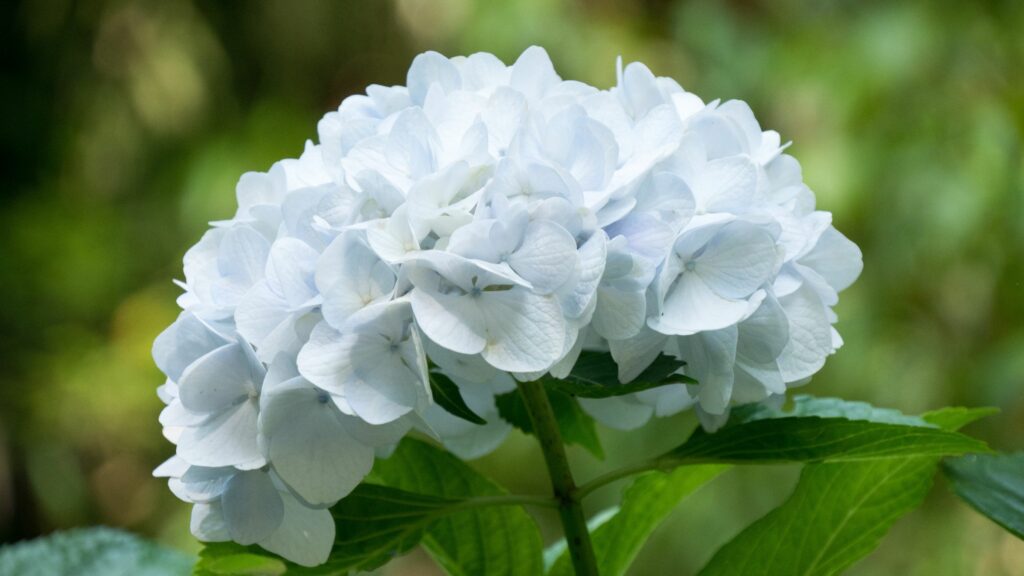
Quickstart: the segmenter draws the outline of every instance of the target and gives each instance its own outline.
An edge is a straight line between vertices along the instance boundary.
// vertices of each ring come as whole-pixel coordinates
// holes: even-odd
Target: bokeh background
[[[162,381],[148,354],[153,337],[176,317],[174,285],[184,250],[198,239],[208,221],[232,215],[234,182],[241,173],[299,153],[321,115],[369,83],[402,84],[412,56],[428,48],[452,55],[487,50],[510,62],[530,43],[547,47],[561,75],[606,87],[614,82],[614,59],[641,60],[707,99],[748,100],[762,121],[788,138],[823,209],[834,211],[837,226],[863,248],[866,271],[837,307],[845,346],[815,379],[808,390],[916,412],[952,404],[998,406],[1003,412],[971,429],[1003,451],[1024,448],[1024,2],[909,2],[758,0],[711,2],[585,0],[407,0],[222,2],[41,0],[3,3],[0,40],[0,165],[0,528],[0,542],[11,542],[71,526],[101,524],[123,527],[187,550],[197,549],[187,532],[187,511],[149,471],[173,451],[158,432],[156,387]],[[901,520],[876,552],[849,572],[862,575],[1024,574],[1024,545],[957,502],[940,479],[924,507]],[[680,506],[642,553],[634,574],[692,574],[726,539],[786,497],[797,473],[791,466],[734,471]],[[610,460],[602,464],[580,450],[570,453],[582,477],[680,441],[693,421],[684,415],[632,434],[601,430]],[[518,490],[545,491],[539,454],[529,439],[514,435],[498,453],[475,463],[481,469]],[[389,574],[427,574],[432,569],[424,554],[413,554],[389,566]],[[614,486],[592,503],[595,510],[616,500]],[[549,540],[558,534],[551,518],[540,517]]]

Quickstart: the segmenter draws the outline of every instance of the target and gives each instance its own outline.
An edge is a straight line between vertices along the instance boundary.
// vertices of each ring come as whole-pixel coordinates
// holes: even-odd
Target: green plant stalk
[[[542,383],[538,381],[520,382],[518,386],[531,420],[535,434],[540,444],[551,481],[554,497],[557,502],[563,530],[575,572],[579,576],[599,576],[596,559],[586,521],[562,441],[556,417]]]

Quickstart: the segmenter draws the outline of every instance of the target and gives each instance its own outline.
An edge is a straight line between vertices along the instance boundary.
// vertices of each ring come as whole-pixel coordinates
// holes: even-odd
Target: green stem
[[[655,459],[642,462],[610,471],[595,478],[581,485],[576,491],[576,497],[581,499],[598,489],[617,480],[645,472],[661,469],[663,465],[660,460]]]
[[[557,501],[552,498],[544,496],[518,495],[502,495],[498,496],[484,496],[467,499],[460,502],[451,507],[453,509],[460,509],[484,507],[499,506],[533,506],[557,509],[559,505]]]
[[[535,435],[539,441],[551,481],[554,497],[557,502],[564,533],[576,575],[581,576],[598,576],[597,564],[586,521],[566,455],[557,420],[542,382],[520,382],[518,387],[530,417]]]

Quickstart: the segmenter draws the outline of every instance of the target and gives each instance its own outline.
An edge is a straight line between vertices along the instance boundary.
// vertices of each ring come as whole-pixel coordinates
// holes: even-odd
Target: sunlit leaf
[[[988,416],[998,413],[1000,409],[991,407],[970,408],[960,407],[948,407],[922,414],[921,418],[927,422],[947,430],[957,430],[973,422]]]
[[[285,561],[255,546],[246,547],[232,542],[206,543],[195,567],[194,576],[278,576],[287,572],[288,566]]]

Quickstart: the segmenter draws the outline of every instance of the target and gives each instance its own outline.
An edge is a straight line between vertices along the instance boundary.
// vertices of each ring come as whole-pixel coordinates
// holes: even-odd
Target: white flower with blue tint
[[[413,426],[467,459],[496,449],[512,427],[498,413],[496,395],[513,391],[516,380],[567,376],[584,350],[610,354],[622,383],[636,378],[663,353],[686,363],[679,369],[697,383],[668,385],[621,397],[581,400],[582,408],[608,425],[627,430],[692,407],[708,429],[723,425],[732,406],[775,398],[812,377],[843,341],[833,326],[838,294],[855,280],[862,268],[859,248],[834,228],[830,214],[816,209],[814,197],[777,132],[763,130],[743,101],[706,102],[639,63],[617,64],[617,85],[606,90],[560,78],[543,48],[531,47],[509,66],[488,53],[449,58],[432,51],[415,57],[403,86],[371,86],[324,116],[317,126],[318,143],[307,142],[299,158],[276,162],[266,173],[246,172],[236,185],[237,209],[231,219],[217,222],[185,255],[180,317],[154,342],[153,357],[167,378],[159,393],[166,405],[159,418],[178,455],[158,470],[178,496],[194,504],[192,532],[202,540],[256,544],[306,566],[325,561],[335,529],[327,508],[350,493]],[[446,375],[484,425],[462,420],[434,401],[431,371]]]

